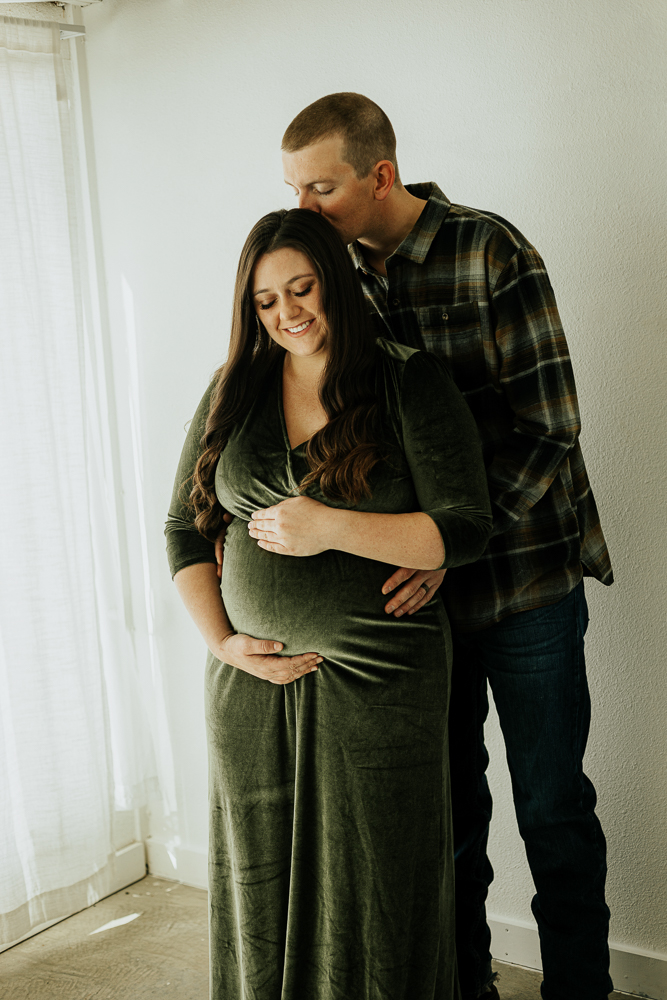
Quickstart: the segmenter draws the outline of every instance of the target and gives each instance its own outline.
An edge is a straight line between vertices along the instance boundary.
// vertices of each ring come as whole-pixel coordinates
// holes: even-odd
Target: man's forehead
[[[310,145],[294,152],[283,152],[283,162],[285,179],[288,183],[291,177],[298,177],[303,185],[309,185],[329,180],[352,168],[342,159],[342,139],[338,136],[331,136]]]

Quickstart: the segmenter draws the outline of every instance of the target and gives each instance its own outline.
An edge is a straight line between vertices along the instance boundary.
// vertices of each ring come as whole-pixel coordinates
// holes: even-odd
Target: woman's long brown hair
[[[223,525],[223,510],[215,494],[215,474],[217,463],[234,425],[245,416],[286,352],[270,338],[263,325],[257,321],[252,284],[254,267],[261,256],[288,247],[304,253],[311,261],[319,282],[321,304],[327,329],[329,353],[318,394],[328,418],[327,424],[309,440],[306,450],[309,471],[299,485],[300,493],[317,481],[324,496],[353,506],[371,495],[368,474],[381,457],[378,447],[380,432],[375,384],[376,346],[363,294],[347,249],[331,224],[317,213],[301,209],[275,211],[261,218],[248,236],[239,261],[235,287],[231,335],[227,362],[216,372],[209,413],[202,441],[203,449],[195,468],[189,501],[195,512],[195,525],[203,536],[214,540]]]

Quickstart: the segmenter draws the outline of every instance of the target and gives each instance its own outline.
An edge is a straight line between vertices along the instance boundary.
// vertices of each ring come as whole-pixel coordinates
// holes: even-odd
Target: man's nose
[[[298,208],[316,211],[320,212],[313,195],[310,191],[307,190],[300,192],[298,202]]]

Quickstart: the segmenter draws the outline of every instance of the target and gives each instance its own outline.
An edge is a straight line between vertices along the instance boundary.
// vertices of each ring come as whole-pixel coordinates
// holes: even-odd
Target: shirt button
[[[399,306],[400,302],[401,301],[397,298],[396,298],[392,300],[392,305],[397,306]]]
[[[448,314],[447,312],[443,312],[442,314],[442,318],[445,320],[448,320]]]

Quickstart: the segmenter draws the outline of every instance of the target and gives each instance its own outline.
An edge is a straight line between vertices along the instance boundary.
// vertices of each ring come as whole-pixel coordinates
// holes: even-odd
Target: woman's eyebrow
[[[302,278],[311,277],[315,277],[314,273],[306,273],[295,276],[285,283],[286,286],[291,284],[296,281]],[[271,291],[271,289],[266,288],[258,290],[253,293],[255,297],[261,294]]]

